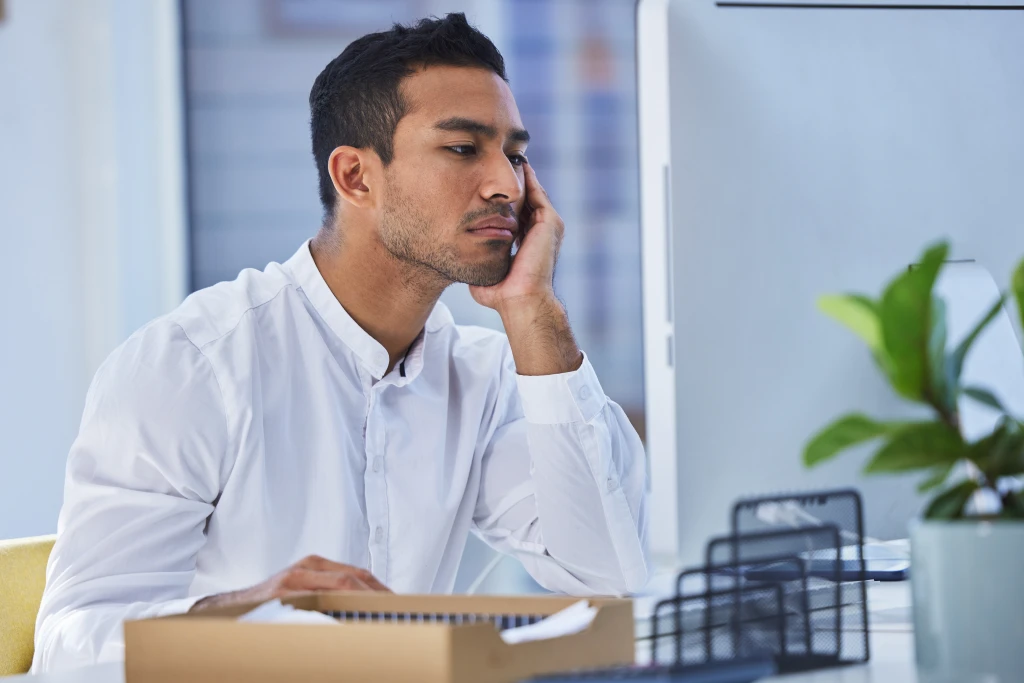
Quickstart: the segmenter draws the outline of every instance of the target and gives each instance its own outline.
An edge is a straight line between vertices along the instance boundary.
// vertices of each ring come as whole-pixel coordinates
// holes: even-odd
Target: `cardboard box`
[[[634,633],[632,600],[620,599],[590,599],[598,611],[590,627],[578,634],[547,640],[507,645],[493,623],[429,623],[429,616],[420,624],[418,614],[485,615],[550,615],[574,603],[578,598],[554,597],[422,596],[369,593],[331,592],[296,596],[281,601],[294,607],[325,612],[359,612],[417,616],[409,623],[339,621],[339,625],[246,623],[235,620],[258,604],[128,622],[124,623],[126,683],[204,682],[237,680],[258,683],[273,681],[351,681],[445,683],[511,683],[538,674],[628,664],[634,662]]]

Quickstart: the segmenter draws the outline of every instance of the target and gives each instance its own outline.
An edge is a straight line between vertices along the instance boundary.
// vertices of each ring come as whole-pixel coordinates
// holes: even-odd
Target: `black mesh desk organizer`
[[[757,657],[771,656],[782,673],[862,663],[869,659],[868,626],[863,551],[863,527],[860,496],[855,490],[844,490],[740,500],[733,508],[731,533],[708,541],[703,566],[683,571],[676,580],[676,595],[658,603],[651,617],[650,633],[652,665],[678,670]]]

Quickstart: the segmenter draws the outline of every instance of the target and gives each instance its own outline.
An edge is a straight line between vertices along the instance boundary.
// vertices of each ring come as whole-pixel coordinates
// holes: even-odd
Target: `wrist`
[[[259,598],[248,589],[209,595],[199,600],[190,608],[189,612],[196,612],[230,606],[255,601]]]
[[[580,367],[583,357],[574,339],[566,312],[560,301],[552,293],[524,296],[504,301],[498,310],[508,338],[518,374],[526,376],[559,374],[574,371]]]
[[[534,294],[519,295],[505,299],[498,304],[495,309],[501,318],[506,329],[521,322],[530,322],[542,317],[554,315],[565,316],[565,311],[562,305],[553,292],[539,292]]]

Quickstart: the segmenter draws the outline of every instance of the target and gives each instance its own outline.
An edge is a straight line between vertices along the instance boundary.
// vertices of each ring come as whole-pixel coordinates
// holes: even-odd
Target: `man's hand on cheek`
[[[573,337],[566,313],[553,291],[553,275],[564,231],[564,223],[555,210],[531,166],[526,162],[524,169],[526,184],[526,202],[531,209],[520,237],[519,248],[506,278],[498,284],[488,287],[470,286],[470,292],[477,302],[500,313],[509,340],[518,373],[522,375],[545,375],[574,371],[580,367],[583,357]]]
[[[523,163],[526,185],[526,205],[522,213],[526,218],[522,226],[522,233],[519,237],[519,247],[507,276],[498,284],[489,287],[471,286],[470,291],[475,300],[482,305],[496,310],[504,316],[503,309],[526,305],[534,305],[554,298],[553,285],[554,270],[564,231],[564,223],[553,207],[544,189],[539,183],[535,173],[528,163]]]

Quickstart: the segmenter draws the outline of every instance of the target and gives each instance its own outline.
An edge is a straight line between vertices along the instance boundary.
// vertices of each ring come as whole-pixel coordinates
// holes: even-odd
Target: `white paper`
[[[337,620],[319,612],[297,609],[290,605],[283,604],[280,600],[274,599],[263,604],[238,618],[239,622],[262,623],[291,623],[314,624],[339,624]]]
[[[502,639],[509,644],[514,644],[561,637],[578,633],[589,627],[596,615],[597,609],[591,606],[587,600],[582,600],[536,623],[512,629],[507,629],[501,632]]]

